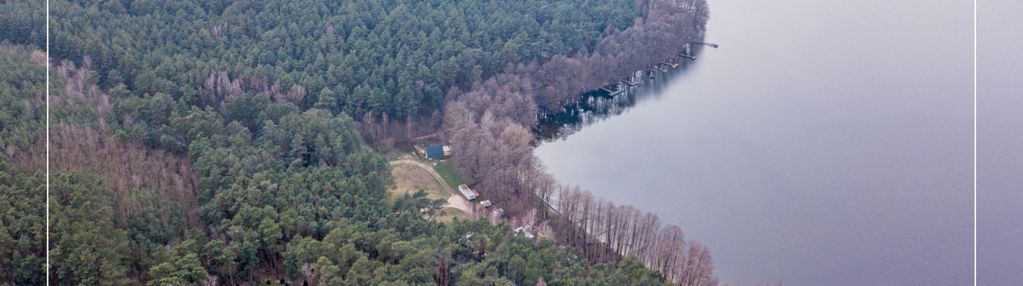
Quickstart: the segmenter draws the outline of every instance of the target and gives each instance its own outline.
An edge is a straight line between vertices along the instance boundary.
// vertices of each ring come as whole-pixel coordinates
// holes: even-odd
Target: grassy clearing
[[[414,166],[406,165],[394,165],[392,168],[392,173],[395,179],[395,186],[388,190],[387,194],[389,199],[393,199],[404,194],[411,194],[421,190],[427,193],[427,197],[433,199],[446,199],[450,196],[443,188],[440,183],[435,180],[434,177],[424,170]]]
[[[461,178],[454,170],[452,165],[449,160],[445,160],[440,162],[437,162],[434,168],[436,172],[442,176],[448,184],[454,188],[461,184],[467,184],[471,185],[473,181],[466,179]]]
[[[395,186],[387,190],[387,198],[392,201],[403,194],[411,194],[420,191],[426,192],[428,198],[446,200],[451,196],[444,188],[441,182],[424,169],[410,165],[401,164],[397,165],[392,165],[392,173],[395,179]],[[464,212],[456,208],[450,206],[446,206],[442,209],[442,213],[432,218],[437,221],[446,222],[452,221],[456,218],[463,218],[466,216]]]

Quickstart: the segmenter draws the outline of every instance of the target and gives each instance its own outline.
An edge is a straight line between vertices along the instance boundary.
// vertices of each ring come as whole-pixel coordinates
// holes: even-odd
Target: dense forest
[[[656,219],[628,220],[641,212],[585,198],[580,191],[557,184],[531,155],[531,128],[539,111],[571,100],[571,96],[676,54],[678,44],[697,38],[707,15],[703,1],[345,1],[276,1],[52,1],[50,154],[51,176],[51,282],[60,285],[196,285],[200,284],[419,285],[715,285],[707,248],[684,241],[678,227],[661,228]],[[3,155],[0,159],[0,284],[33,285],[42,281],[42,169],[45,153],[42,133],[45,62],[40,1],[4,1],[0,37]],[[557,235],[534,241],[512,231],[510,224],[476,220],[442,223],[431,220],[444,202],[427,199],[423,193],[387,200],[384,194],[393,181],[386,159],[372,148],[439,131],[459,151],[454,163],[461,175],[475,179],[511,217],[532,214],[529,224],[548,224]],[[637,238],[637,230],[659,235]]]
[[[192,105],[218,105],[226,97],[249,93],[265,93],[276,100],[285,99],[304,109],[318,103],[332,112],[342,111],[358,119],[367,113],[396,120],[429,115],[443,107],[445,92],[453,87],[467,87],[502,71],[508,64],[541,61],[552,56],[594,47],[603,30],[626,28],[637,15],[632,0],[596,1],[329,1],[53,1],[51,10],[54,19],[52,55],[57,58],[80,60],[86,55],[93,59],[100,86],[109,87],[122,83],[129,89],[140,94],[163,92],[185,100]]]
[[[315,285],[400,285],[415,284],[504,285],[546,283],[593,286],[601,283],[663,285],[662,277],[634,260],[623,264],[590,266],[586,259],[549,241],[536,242],[512,233],[507,225],[494,225],[484,220],[441,223],[427,219],[440,208],[441,202],[425,199],[422,193],[387,202],[382,196],[389,174],[385,163],[359,140],[351,119],[331,117],[318,108],[299,113],[295,107],[267,108],[281,114],[266,123],[267,135],[253,137],[241,123],[223,124],[223,116],[211,110],[194,109],[171,120],[193,133],[194,160],[129,142],[130,130],[104,121],[120,113],[155,116],[162,105],[118,100],[93,85],[89,69],[65,62],[52,71],[61,91],[53,98],[55,126],[51,147],[54,174],[51,178],[51,236],[52,282],[61,285],[184,285],[300,281]],[[4,157],[2,169],[4,216],[2,236],[3,252],[4,283],[31,285],[42,282],[43,174],[38,170],[41,151]],[[8,78],[25,84],[4,95],[5,102],[20,103],[4,109],[4,114],[16,114],[30,128],[3,129],[12,138],[35,137],[41,133],[41,78]],[[30,62],[31,55],[24,49],[5,47],[4,62],[28,69],[21,74],[41,74],[43,67]],[[39,148],[37,139],[14,142],[4,147],[17,153]],[[272,132],[268,129],[291,130],[296,132]]]
[[[44,149],[35,144],[45,132],[44,120],[45,76],[45,53],[38,52],[32,53],[28,48],[0,45],[0,89],[0,145],[3,149],[3,154],[0,158],[0,284],[23,285],[39,285],[44,283],[45,243],[45,173],[42,168],[46,161],[19,155],[24,152],[43,153]]]

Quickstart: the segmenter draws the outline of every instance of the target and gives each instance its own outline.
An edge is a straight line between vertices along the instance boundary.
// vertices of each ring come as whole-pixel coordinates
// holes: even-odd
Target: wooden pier
[[[633,78],[626,78],[622,80],[621,83],[625,84],[628,86],[635,86],[639,84],[640,82],[637,80]]]
[[[677,57],[673,57],[665,61],[655,64],[650,68],[636,71],[615,83],[607,83],[598,89],[607,93],[607,95],[612,97],[626,92],[631,87],[639,85],[643,82],[643,77],[646,76],[650,79],[654,79],[657,72],[665,73],[671,70],[679,67],[683,59],[696,60],[696,57],[692,55],[692,51],[693,45],[702,45],[714,48],[718,48],[719,44],[696,41],[682,44],[682,48]]]
[[[708,46],[714,48],[718,48],[719,46],[719,45],[714,43],[698,42],[691,42],[694,44]]]
[[[624,78],[621,82],[627,85],[628,86],[635,86],[640,84],[643,76],[643,71],[635,71],[631,76]]]
[[[614,84],[607,84],[601,87],[600,89],[608,94],[608,96],[612,96],[612,97],[622,93],[625,91],[625,85],[622,81]]]
[[[665,62],[661,62],[663,63],[656,64],[653,68],[662,72],[667,72],[671,69],[671,65]]]

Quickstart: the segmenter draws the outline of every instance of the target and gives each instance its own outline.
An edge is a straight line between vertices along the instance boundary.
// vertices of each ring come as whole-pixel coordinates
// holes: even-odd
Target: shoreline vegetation
[[[579,95],[678,55],[681,45],[700,39],[710,13],[704,0],[614,0],[599,4],[580,1],[451,2],[345,1],[304,0],[291,2],[207,1],[54,1],[51,55],[53,200],[50,278],[55,285],[596,285],[717,285],[708,249],[696,241],[686,241],[680,227],[661,224],[657,216],[598,198],[575,187],[559,185],[531,153],[538,113],[570,103]],[[4,154],[0,159],[1,206],[7,206],[0,219],[0,283],[33,285],[43,282],[42,202],[38,192],[43,158],[43,73],[45,66],[42,1],[1,2],[0,54],[4,68],[2,114],[20,125],[0,125]],[[418,193],[388,198],[387,190],[395,184],[388,161],[380,152],[422,136],[449,141],[456,154],[438,172],[446,180],[461,176],[496,204],[497,219],[434,221],[428,219],[444,212],[443,201]],[[539,233],[547,239],[533,240],[516,232]]]
[[[456,153],[452,160],[462,176],[479,179],[478,185],[515,223],[543,232],[554,233],[553,238],[561,244],[573,246],[592,261],[615,263],[627,256],[635,256],[649,267],[662,273],[677,285],[716,285],[716,279],[708,248],[695,241],[685,241],[681,228],[673,225],[662,226],[657,215],[640,211],[630,206],[619,206],[572,186],[561,185],[543,170],[542,164],[532,153],[533,135],[530,131],[536,124],[541,109],[553,109],[569,103],[579,94],[592,90],[679,55],[684,45],[701,39],[709,13],[704,1],[653,1],[644,2],[644,17],[636,20],[630,28],[605,35],[592,53],[584,51],[571,56],[558,55],[541,65],[519,65],[480,84],[465,92],[454,90],[448,95],[451,100],[446,106],[443,128]]]

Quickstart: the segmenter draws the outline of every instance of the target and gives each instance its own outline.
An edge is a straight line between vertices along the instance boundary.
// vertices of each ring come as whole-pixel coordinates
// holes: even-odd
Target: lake
[[[734,286],[783,281],[788,285],[963,285],[972,283],[972,1],[924,0],[884,1],[879,0],[847,1],[794,0],[790,1],[713,0],[705,41],[721,44],[720,48],[702,48],[697,60],[653,88],[647,88],[611,116],[575,127],[559,139],[543,143],[534,151],[558,181],[586,188],[596,195],[658,214],[664,222],[682,226],[688,237],[709,245],[720,278]]]
[[[1023,121],[1020,117],[1020,111],[1023,106],[1023,80],[1023,56],[1019,52],[1023,47],[1023,18],[1018,17],[1017,11],[1023,11],[1023,2],[1016,1],[986,2],[978,4],[977,43],[977,179],[977,248],[978,285],[1016,285],[1023,281],[1023,219],[1023,166]]]

